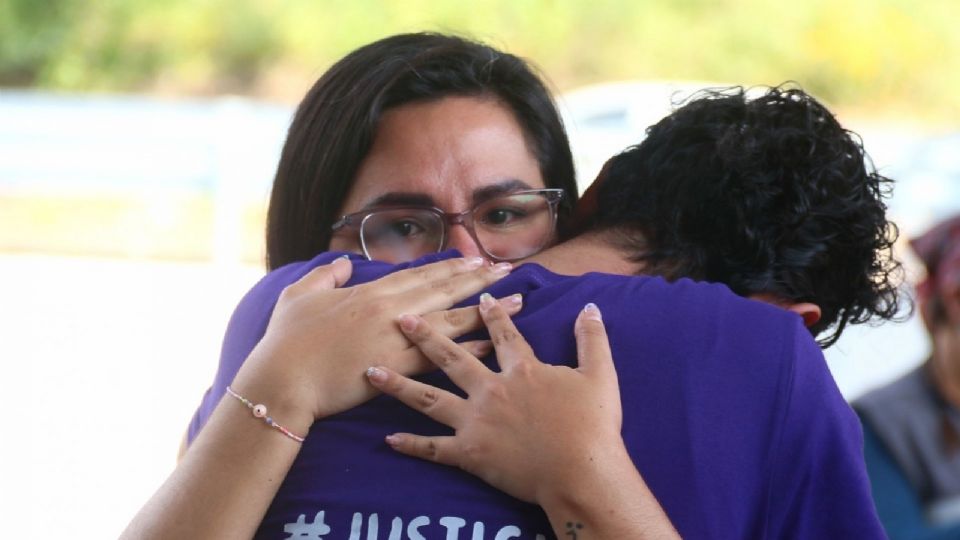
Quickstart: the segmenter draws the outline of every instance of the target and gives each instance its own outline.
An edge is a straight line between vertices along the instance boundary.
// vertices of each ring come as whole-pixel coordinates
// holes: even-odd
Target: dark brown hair
[[[566,190],[559,217],[562,225],[577,197],[574,169],[569,144],[560,116],[543,81],[524,60],[482,44],[454,36],[428,33],[395,35],[361,47],[344,57],[319,78],[300,104],[290,126],[276,174],[268,210],[266,240],[268,269],[273,269],[295,261],[308,259],[328,248],[334,221],[354,182],[356,172],[371,147],[381,115],[388,109],[407,103],[461,95],[491,96],[510,109],[519,123],[540,166],[546,186]]]

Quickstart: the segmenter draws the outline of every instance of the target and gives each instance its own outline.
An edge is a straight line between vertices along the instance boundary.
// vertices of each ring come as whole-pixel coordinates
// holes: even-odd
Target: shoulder
[[[882,528],[876,514],[863,455],[863,435],[859,419],[841,394],[816,343],[810,338],[796,341],[793,347],[793,356],[779,432],[772,456],[773,470],[770,484],[771,530],[794,531],[793,537],[844,537],[883,538]]]
[[[349,257],[353,264],[353,275],[347,285],[366,282],[389,272],[412,266],[424,264],[438,260],[443,257],[437,256],[421,259],[413,263],[393,266],[388,264],[376,261],[370,261],[359,255],[345,252],[324,252],[309,260],[290,263],[269,272],[247,292],[244,301],[248,298],[258,301],[271,296],[275,300],[286,287],[302,278],[314,269],[331,263],[341,257]]]
[[[241,301],[240,306],[252,302],[258,303],[267,298],[272,298],[275,302],[284,288],[300,279],[315,268],[332,262],[345,254],[336,252],[326,252],[318,255],[311,260],[294,262],[275,269],[267,273],[250,289]],[[269,306],[272,308],[272,301]]]
[[[281,293],[287,287],[305,276],[314,269],[331,263],[341,257],[349,257],[353,265],[352,275],[346,286],[355,285],[372,281],[392,272],[412,267],[419,266],[459,256],[454,250],[441,253],[428,255],[412,262],[394,265],[378,261],[371,261],[357,254],[341,252],[327,252],[319,254],[310,260],[291,263],[271,271],[252,287],[241,300],[234,313],[231,323],[240,322],[247,316],[253,316],[259,322],[265,314],[269,316]]]
[[[802,327],[798,316],[775,306],[736,295],[724,284],[695,281],[685,278],[670,282],[658,277],[635,277],[616,280],[609,276],[592,275],[587,277],[592,281],[598,295],[609,303],[614,311],[614,332],[620,323],[635,328],[637,324],[650,325],[665,336],[675,336],[686,339],[684,350],[701,354],[711,351],[739,351],[750,356],[743,356],[739,361],[749,363],[753,361],[772,362],[775,357],[787,361],[793,356],[782,354],[788,344],[810,335]]]
[[[666,314],[683,314],[704,309],[731,311],[753,316],[778,319],[782,322],[791,318],[791,314],[770,304],[747,299],[733,293],[725,284],[697,281],[687,278],[668,281],[660,276],[640,275],[632,276],[594,272],[576,276],[557,275],[536,264],[524,264],[506,279],[516,278],[538,283],[542,286],[559,288],[591,294],[612,300],[615,305],[643,300],[645,306],[655,305]]]
[[[654,369],[662,387],[670,387],[694,396],[697,401],[726,399],[744,401],[743,396],[753,395],[753,402],[779,400],[797,361],[826,369],[819,349],[797,315],[771,305],[737,296],[724,285],[682,279],[670,282],[658,277],[613,275],[592,273],[576,278],[560,278],[525,297],[522,318],[531,319],[531,340],[539,345],[544,339],[537,336],[556,328],[572,328],[577,313],[587,303],[595,303],[601,310],[619,373],[626,379],[649,376]],[[753,410],[755,415],[768,415],[771,407]],[[563,343],[573,348],[573,339],[572,335]]]

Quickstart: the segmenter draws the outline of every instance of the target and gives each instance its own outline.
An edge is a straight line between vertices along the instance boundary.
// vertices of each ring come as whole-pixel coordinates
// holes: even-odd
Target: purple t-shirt
[[[601,307],[617,366],[623,410],[623,435],[632,459],[683,538],[884,538],[871,498],[862,455],[862,436],[858,421],[836,387],[818,347],[795,314],[736,296],[723,285],[591,273],[580,277],[559,276],[536,264],[525,264],[488,290],[497,297],[522,292],[525,306],[513,319],[542,361],[571,365],[577,362],[573,326],[577,314],[588,301]],[[315,423],[257,533],[257,538],[373,540],[430,539],[493,540],[555,538],[542,510],[501,493],[464,472],[397,454],[384,443],[383,436],[396,431],[440,435],[451,431],[384,395],[363,405]],[[229,323],[217,376],[190,425],[189,438],[195,437],[250,351],[262,336],[281,289],[317,266],[332,261],[338,254],[323,254],[308,262],[291,264],[269,274],[244,297]],[[353,283],[365,282],[401,267],[354,259]],[[419,379],[449,389],[455,387],[437,371]],[[417,264],[448,257],[449,253],[420,259]]]

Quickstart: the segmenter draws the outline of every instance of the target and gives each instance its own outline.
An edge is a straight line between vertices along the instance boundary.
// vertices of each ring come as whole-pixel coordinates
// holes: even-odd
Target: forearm
[[[226,395],[172,474],[129,524],[121,538],[218,538],[231,539],[252,537],[300,448],[300,444],[253,417],[245,405]],[[285,420],[279,420],[294,433],[306,434],[310,421],[290,419]]]
[[[669,519],[633,464],[625,449],[619,448],[610,455],[585,458],[581,471],[564,483],[565,487],[542,495],[542,504],[557,538],[568,538],[572,540],[645,539],[680,538]]]

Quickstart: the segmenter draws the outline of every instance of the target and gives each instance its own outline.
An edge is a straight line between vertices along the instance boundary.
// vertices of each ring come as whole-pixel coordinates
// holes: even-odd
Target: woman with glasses
[[[544,84],[520,58],[456,37],[432,34],[393,35],[355,50],[320,77],[298,108],[285,143],[271,195],[267,228],[267,268],[283,274],[288,263],[308,260],[327,250],[349,251],[393,263],[407,262],[448,249],[457,249],[467,258],[437,264],[429,272],[417,268],[363,288],[343,289],[358,310],[345,306],[339,314],[357,318],[352,335],[314,333],[316,354],[332,359],[324,375],[325,394],[333,397],[324,415],[342,411],[372,398],[377,393],[354,368],[378,357],[408,373],[427,371],[431,364],[398,330],[394,319],[381,317],[387,311],[425,314],[445,335],[458,336],[482,325],[477,307],[443,311],[510,272],[510,261],[527,257],[554,243],[577,198],[572,158],[560,117]],[[191,449],[191,453],[238,466],[229,470],[181,466],[130,525],[125,537],[215,536],[229,538],[252,536],[294,455],[264,460],[254,457],[266,450],[254,438],[229,436],[225,446]],[[247,378],[223,381],[219,372],[187,432],[191,440],[222,399],[230,406],[237,399],[290,439],[304,440],[282,424],[297,425],[299,420],[280,402],[267,409],[245,398],[278,389],[251,354]],[[290,538],[323,538],[325,525],[315,522],[290,529]],[[480,356],[489,352],[489,341],[464,342],[465,349]],[[507,314],[518,311],[521,304],[515,296],[502,300]],[[664,515],[650,495],[642,500],[660,520]],[[214,498],[198,495],[197,482],[218,492]],[[300,321],[322,328],[341,328],[318,320]],[[261,334],[241,337],[257,343]]]
[[[424,255],[450,249],[491,262],[513,261],[531,255],[555,241],[577,198],[573,161],[560,116],[544,83],[521,58],[456,36],[423,33],[391,36],[361,47],[344,57],[319,78],[296,110],[279,162],[268,209],[266,243],[268,271],[329,251],[345,251],[392,263],[410,262]],[[200,428],[197,418],[215,408],[230,381],[218,381],[207,393],[187,433],[191,439]],[[447,328],[452,337],[472,329],[480,323],[475,316]],[[369,397],[365,382],[355,381],[351,388]],[[461,298],[446,298],[439,306],[446,307],[476,291],[465,291]],[[395,341],[384,341],[378,350],[393,350],[399,346]],[[385,330],[370,328],[371,335],[382,335]]]
[[[421,256],[420,250],[457,249],[466,256],[480,255],[492,260],[514,259],[534,253],[554,239],[547,220],[536,221],[538,228],[519,231],[493,223],[474,211],[457,220],[400,221],[388,236],[384,235],[397,214],[375,214],[384,209],[436,208],[441,213],[461,214],[512,192],[553,189],[541,196],[550,209],[540,217],[556,216],[561,227],[576,202],[577,190],[569,143],[549,91],[527,63],[516,56],[457,37],[434,34],[405,34],[382,39],[351,52],[323,74],[303,99],[290,126],[273,185],[268,212],[266,241],[268,269],[272,270],[292,262],[307,260],[326,250],[352,251],[396,263]],[[399,244],[385,249],[379,241],[365,245],[362,240],[391,241],[399,234],[418,239],[421,232],[428,234],[423,245],[408,253]],[[510,236],[510,246],[492,240],[494,229]]]

